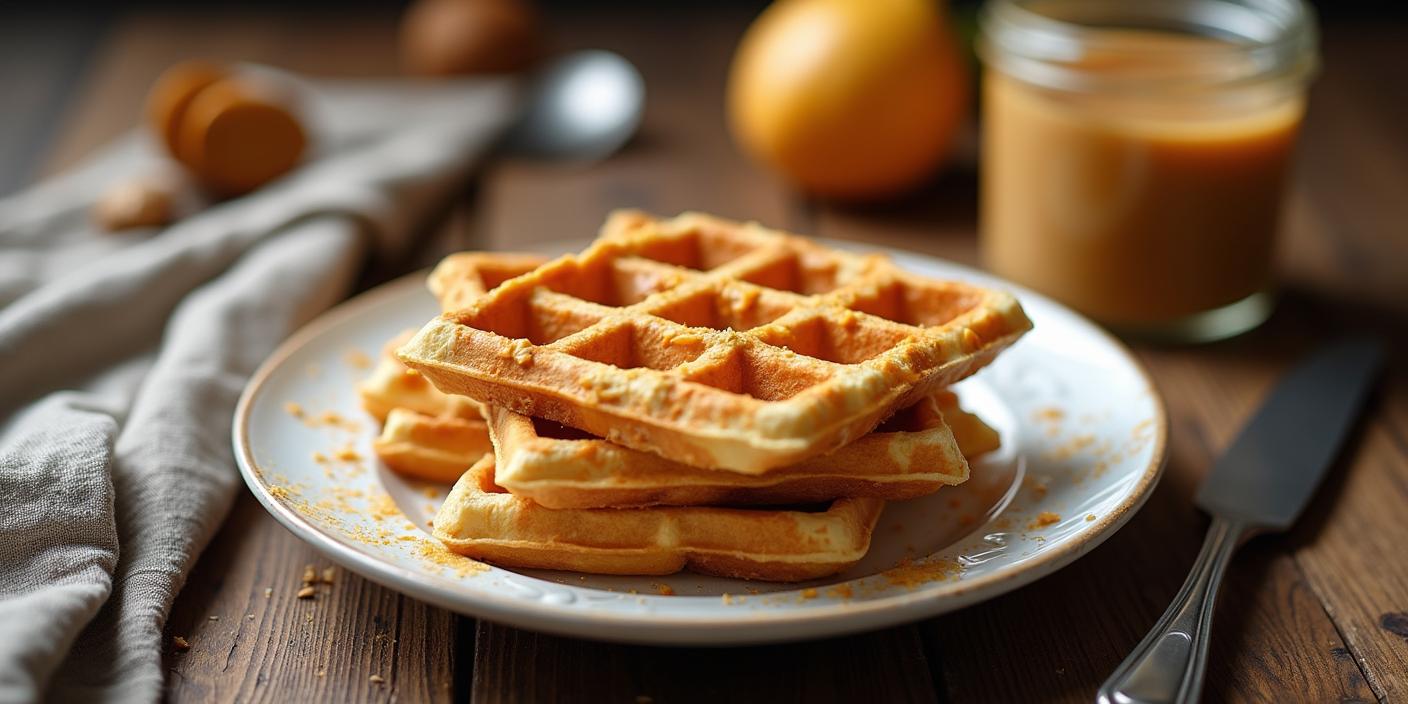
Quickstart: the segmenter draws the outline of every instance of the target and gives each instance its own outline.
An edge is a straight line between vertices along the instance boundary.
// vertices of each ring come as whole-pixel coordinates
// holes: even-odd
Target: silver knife
[[[1330,466],[1356,417],[1383,359],[1383,345],[1371,339],[1354,339],[1328,345],[1290,372],[1271,392],[1264,404],[1203,481],[1195,501],[1213,520],[1199,556],[1177,597],[1152,630],[1100,688],[1096,700],[1101,704],[1196,702],[1201,694],[1214,604],[1218,586],[1235,550],[1253,533],[1286,531],[1299,515]]]

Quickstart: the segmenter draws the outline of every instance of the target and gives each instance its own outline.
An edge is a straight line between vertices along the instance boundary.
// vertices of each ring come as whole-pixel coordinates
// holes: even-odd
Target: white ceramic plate
[[[1151,493],[1162,471],[1167,422],[1157,392],[1128,350],[1092,323],[1046,298],[961,266],[893,250],[897,263],[917,273],[1010,288],[1018,294],[1036,328],[995,363],[957,387],[964,404],[1002,432],[1003,449],[974,464],[972,480],[924,498],[890,504],[881,519],[867,559],[841,575],[812,583],[781,585],[704,577],[685,572],[670,577],[608,577],[490,567],[447,552],[427,534],[427,525],[447,488],[405,480],[381,467],[369,450],[377,424],[359,408],[354,386],[388,339],[438,313],[418,274],[351,299],[309,325],[284,344],[255,375],[240,400],[233,431],[236,458],[250,490],[281,523],[347,569],[414,597],[462,613],[532,629],[597,639],[670,644],[728,644],[803,639],[871,629],[958,609],[1018,588],[1058,569],[1094,548],[1126,522]]]

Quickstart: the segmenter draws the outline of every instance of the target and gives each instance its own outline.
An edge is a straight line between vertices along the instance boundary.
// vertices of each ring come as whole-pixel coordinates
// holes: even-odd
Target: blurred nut
[[[187,61],[168,68],[157,80],[147,99],[147,120],[170,156],[183,165],[212,194],[224,197],[245,194],[290,171],[299,162],[308,142],[300,120],[279,96],[251,78],[235,74],[222,67],[198,61]]]
[[[185,61],[169,68],[160,75],[147,96],[146,111],[148,121],[158,138],[172,156],[177,158],[177,142],[181,121],[193,98],[202,90],[227,76],[228,72],[224,68],[201,61]]]
[[[203,185],[218,196],[234,196],[249,192],[293,169],[297,164],[306,146],[306,136],[300,122],[290,111],[237,79],[225,79],[206,87],[193,98],[183,117],[178,134],[176,153],[181,161],[193,170]]]
[[[153,179],[140,179],[117,184],[108,190],[93,206],[92,213],[94,221],[104,230],[117,231],[138,228],[162,227],[170,223],[174,214],[173,194],[167,184]]]
[[[529,66],[540,54],[540,41],[537,14],[526,0],[416,0],[406,12],[401,27],[400,41],[403,64],[409,73],[427,75],[453,75],[513,72]]]

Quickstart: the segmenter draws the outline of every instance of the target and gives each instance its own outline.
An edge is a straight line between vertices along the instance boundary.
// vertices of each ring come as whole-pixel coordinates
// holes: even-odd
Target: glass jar
[[[998,274],[1044,292],[1122,333],[1188,341],[1224,338],[1259,325],[1270,314],[1273,250],[1293,145],[1304,111],[1306,90],[1318,60],[1313,16],[1301,0],[989,0],[982,17],[979,51],[984,63],[981,186],[981,244],[985,265]]]

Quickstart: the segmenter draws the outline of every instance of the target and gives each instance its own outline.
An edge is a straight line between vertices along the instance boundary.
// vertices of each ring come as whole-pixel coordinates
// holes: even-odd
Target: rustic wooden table
[[[711,650],[618,646],[547,636],[460,617],[342,572],[328,595],[312,601],[294,598],[305,564],[327,565],[243,494],[177,599],[166,630],[190,639],[191,651],[168,655],[170,698],[180,701],[576,700],[629,702],[740,699],[764,701],[1090,701],[1095,687],[1147,630],[1176,592],[1198,548],[1207,521],[1190,504],[1196,482],[1284,368],[1317,342],[1344,330],[1375,330],[1396,345],[1392,366],[1343,459],[1292,534],[1254,540],[1232,567],[1218,611],[1206,692],[1210,701],[1356,701],[1408,699],[1408,371],[1408,122],[1407,25],[1351,23],[1326,28],[1326,70],[1316,87],[1285,237],[1283,303],[1268,326],[1239,340],[1198,348],[1136,348],[1166,397],[1171,420],[1171,455],[1162,485],[1128,527],[1079,562],[1022,590],[952,615],[868,634],[802,644]],[[918,194],[886,207],[846,209],[804,198],[743,161],[725,134],[720,104],[727,59],[747,16],[736,14],[664,15],[564,16],[554,24],[561,45],[612,47],[640,65],[649,85],[649,108],[639,139],[607,163],[586,170],[508,161],[491,164],[410,261],[372,263],[366,286],[426,264],[454,249],[521,247],[532,241],[587,236],[610,208],[629,205],[664,213],[695,208],[821,235],[910,248],[970,263],[975,260],[975,180],[971,154]],[[135,122],[143,92],[160,69],[186,56],[258,60],[321,75],[393,75],[395,17],[388,11],[361,15],[149,14],[123,18],[100,33],[72,82],[76,92],[57,127],[46,171],[64,167]],[[30,80],[28,94],[53,103],[53,85]]]

